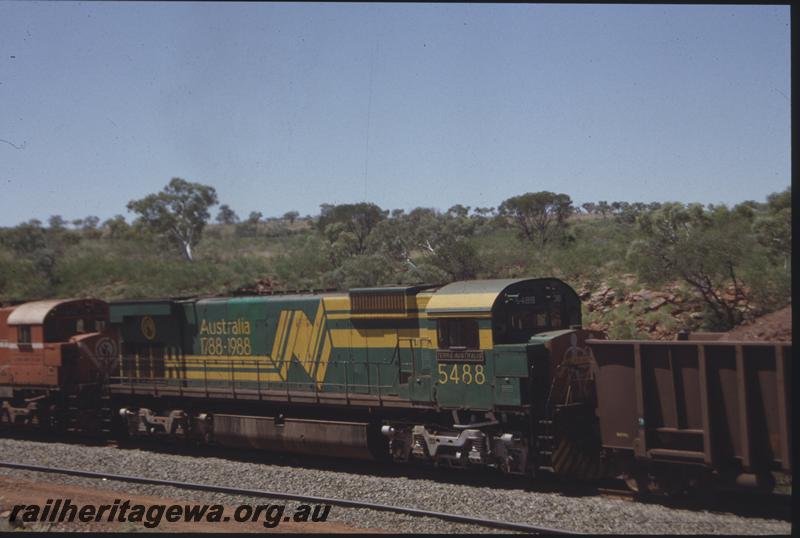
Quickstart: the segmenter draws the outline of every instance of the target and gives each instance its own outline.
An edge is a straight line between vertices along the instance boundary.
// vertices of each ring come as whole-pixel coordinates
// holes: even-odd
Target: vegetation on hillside
[[[504,201],[498,208],[454,206],[444,212],[431,208],[387,210],[370,203],[323,205],[318,216],[301,218],[297,211],[287,211],[282,217],[265,219],[258,211],[241,220],[226,203],[220,206],[212,224],[210,208],[218,203],[214,188],[174,178],[164,190],[127,204],[136,217],[130,224],[121,214],[102,223],[94,216],[69,222],[55,214],[46,225],[35,219],[11,228],[0,228],[0,301],[75,296],[94,296],[106,299],[225,294],[258,281],[266,281],[275,289],[326,289],[389,284],[444,283],[459,279],[556,276],[563,279],[600,306],[586,311],[586,321],[610,328],[612,334],[635,336],[651,323],[674,331],[680,329],[726,330],[747,319],[785,306],[791,298],[791,190],[770,195],[765,203],[747,201],[733,207],[675,203],[651,204],[601,201],[576,207],[567,194],[547,192],[526,193]],[[665,302],[693,303],[692,316],[679,320],[649,306],[654,299],[647,290],[667,291]],[[619,297],[633,297],[621,311]],[[638,326],[623,320],[638,317]]]

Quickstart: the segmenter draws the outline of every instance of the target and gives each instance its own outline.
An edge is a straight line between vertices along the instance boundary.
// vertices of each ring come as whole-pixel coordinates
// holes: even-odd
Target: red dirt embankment
[[[790,305],[782,309],[760,317],[739,326],[726,334],[722,339],[727,340],[787,341],[792,341],[792,309]]]

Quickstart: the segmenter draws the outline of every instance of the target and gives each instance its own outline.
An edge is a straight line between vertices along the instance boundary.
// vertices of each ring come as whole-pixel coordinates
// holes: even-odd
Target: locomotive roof
[[[44,300],[25,303],[18,306],[12,311],[7,320],[7,325],[41,325],[49,313],[60,306],[72,303],[97,302],[102,302],[94,299],[59,299],[55,300]]]
[[[192,303],[199,305],[205,305],[226,303],[251,304],[294,301],[315,301],[321,298],[344,297],[349,296],[351,300],[359,296],[399,296],[404,297],[423,296],[430,297],[424,310],[429,314],[443,316],[461,313],[486,314],[490,312],[499,296],[511,287],[519,284],[534,283],[551,284],[575,294],[570,286],[557,278],[517,278],[513,279],[493,279],[458,281],[442,286],[435,284],[423,284],[407,286],[387,286],[364,288],[352,288],[347,291],[323,291],[311,294],[296,293],[267,295],[220,297],[202,297],[180,300],[171,299],[115,301],[110,302],[112,322],[121,320],[122,316],[152,314],[169,315],[173,305]]]
[[[460,281],[443,286],[433,294],[426,308],[427,314],[445,314],[457,312],[473,312],[478,313],[491,311],[498,296],[505,290],[512,285],[524,282],[540,282],[547,281],[556,282],[564,286],[569,287],[560,280],[553,278],[532,279],[528,278],[519,278],[517,279],[495,279]]]

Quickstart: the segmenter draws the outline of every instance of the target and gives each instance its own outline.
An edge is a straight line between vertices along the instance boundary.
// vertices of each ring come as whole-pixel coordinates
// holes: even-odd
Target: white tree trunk
[[[184,254],[189,262],[193,261],[192,249],[191,244],[187,241],[182,242],[184,253]]]

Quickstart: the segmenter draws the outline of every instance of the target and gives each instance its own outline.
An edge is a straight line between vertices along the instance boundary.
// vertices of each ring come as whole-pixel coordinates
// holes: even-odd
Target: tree
[[[283,216],[283,220],[288,220],[290,225],[294,224],[295,220],[299,217],[299,212],[295,210],[294,210],[286,212]]]
[[[767,198],[766,210],[753,221],[753,229],[760,244],[766,247],[773,258],[782,260],[784,269],[788,270],[791,257],[792,226],[791,217],[791,188],[787,188],[784,192],[770,194]]]
[[[569,196],[565,194],[558,194],[547,191],[529,193],[507,199],[499,207],[500,214],[510,218],[522,237],[542,247],[564,231],[566,227],[566,220],[572,211],[572,202]]]
[[[744,311],[750,308],[745,284],[740,271],[742,262],[755,245],[748,235],[748,223],[729,210],[711,213],[698,204],[666,203],[658,210],[642,215],[638,222],[638,228],[642,237],[631,245],[628,255],[644,282],[657,283],[679,278],[694,288],[701,296],[714,315],[717,328],[728,330],[743,320]]]
[[[209,208],[218,203],[215,188],[203,184],[189,182],[180,178],[173,178],[167,186],[159,193],[149,195],[139,200],[130,201],[127,205],[128,210],[139,214],[138,221],[178,246],[186,260],[193,261],[193,249],[200,241],[206,222],[210,217]]]
[[[403,280],[411,282],[428,281],[459,280],[475,278],[482,267],[478,254],[470,240],[478,226],[478,220],[441,214],[434,210],[427,208],[417,208],[400,218],[381,221],[370,234],[367,245],[368,251],[381,254],[394,263],[398,273],[402,271],[407,275]]]
[[[461,204],[456,204],[448,209],[447,214],[448,216],[465,218],[468,216],[470,208],[469,206],[464,206]]]
[[[84,230],[95,230],[100,222],[100,218],[96,216],[91,215],[86,217],[83,221],[82,225]]]
[[[646,211],[647,205],[641,202],[630,203],[626,202],[615,202],[611,205],[617,204],[615,211],[615,218],[617,222],[630,225],[634,224],[639,216]]]
[[[621,214],[624,211],[629,207],[629,203],[624,201],[615,201],[611,203],[611,210],[612,214],[617,215]]]
[[[91,239],[98,239],[102,234],[98,227],[100,221],[99,217],[90,215],[83,219],[76,219],[72,221],[72,223],[76,230],[79,229],[84,237]],[[80,236],[76,236],[76,238]]]
[[[263,216],[262,212],[255,211],[251,211],[247,219],[244,221],[236,225],[236,235],[243,237],[256,237],[258,230],[258,226]]]
[[[334,205],[326,204],[321,205],[321,214],[317,222],[317,228],[332,244],[343,241],[352,245],[353,255],[365,254],[367,238],[372,230],[380,222],[386,219],[388,213],[375,204],[362,202],[363,203]]]
[[[47,247],[47,237],[45,231],[42,227],[42,223],[37,219],[32,219],[25,223],[22,223],[13,228],[5,230],[1,242],[10,248],[19,256],[28,256]]]
[[[758,212],[763,209],[761,204],[752,200],[747,200],[740,203],[733,207],[733,211],[742,217],[749,219],[753,219]]]
[[[110,239],[121,239],[129,230],[130,226],[126,221],[124,216],[119,214],[103,222],[102,226],[107,232]]]
[[[16,256],[17,260],[26,262],[35,274],[26,274],[25,277],[34,280],[40,280],[46,284],[42,289],[46,290],[57,284],[59,280],[55,272],[56,261],[62,256],[67,242],[64,238],[65,230],[58,228],[45,229],[39,219],[32,219],[15,227],[3,230],[0,236],[0,243],[12,250]]]
[[[221,224],[231,225],[239,222],[239,218],[233,210],[226,204],[220,205],[218,213],[216,217],[216,221]]]
[[[63,230],[68,222],[60,215],[52,215],[48,220],[48,224],[50,229],[55,230]]]
[[[347,258],[337,267],[324,276],[324,282],[328,285],[332,285],[339,288],[368,287],[392,283],[395,272],[390,261],[382,256],[374,254],[365,254]]]

